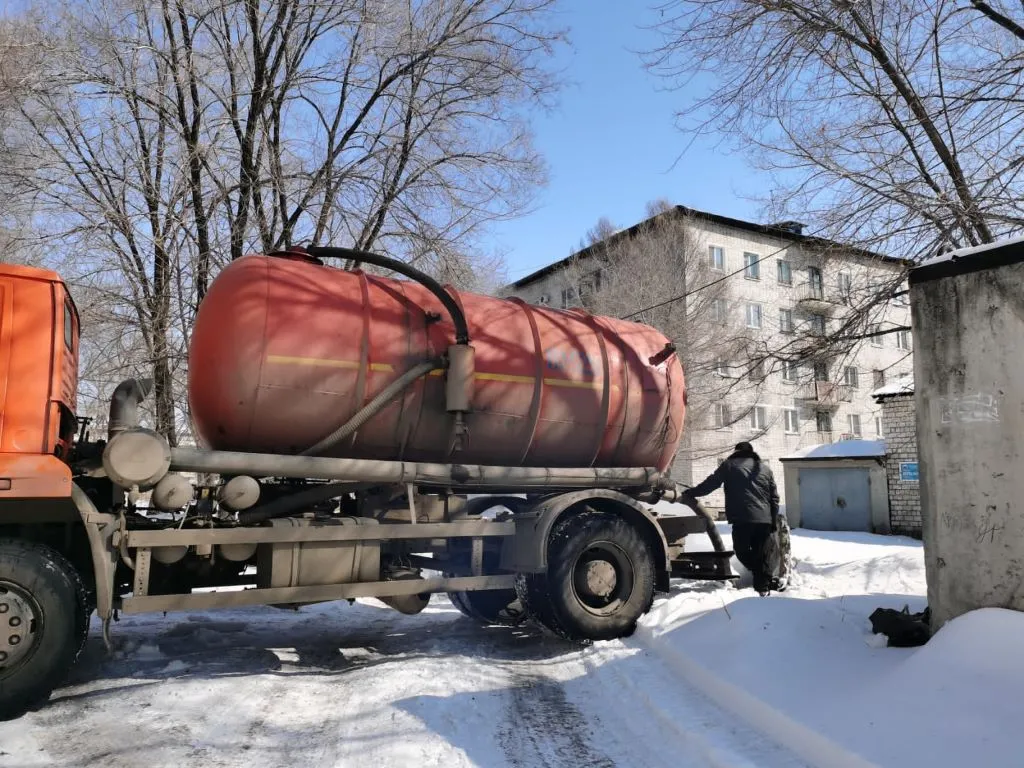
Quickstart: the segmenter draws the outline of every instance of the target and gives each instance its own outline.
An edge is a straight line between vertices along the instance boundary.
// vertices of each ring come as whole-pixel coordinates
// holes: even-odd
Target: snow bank
[[[858,533],[826,533],[794,530],[795,581],[788,592],[762,600],[744,589],[703,593],[695,590],[660,604],[645,621],[637,640],[671,664],[672,669],[715,701],[816,765],[963,766],[982,760],[985,766],[1017,766],[1022,763],[1016,729],[1024,719],[1024,655],[1024,614],[996,609],[978,611],[951,622],[920,649],[885,648],[884,637],[871,634],[868,616],[877,607],[923,609],[926,589],[921,543],[910,539]]]

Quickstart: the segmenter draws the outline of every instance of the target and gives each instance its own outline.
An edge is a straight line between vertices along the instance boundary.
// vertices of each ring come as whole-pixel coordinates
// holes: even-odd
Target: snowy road
[[[210,766],[350,765],[611,766],[798,765],[756,732],[742,726],[682,682],[664,685],[672,676],[651,653],[630,643],[607,643],[581,650],[529,630],[478,628],[441,599],[427,614],[409,618],[373,604],[319,606],[293,614],[267,609],[123,622],[116,628],[124,659],[104,660],[100,644],[93,642],[72,683],[55,694],[51,705],[20,720],[18,749],[10,749],[6,736],[16,725],[3,724],[3,765],[54,764],[92,766],[182,765],[186,763]]]
[[[873,546],[794,536],[799,577],[790,593],[765,600],[717,584],[677,583],[673,594],[659,599],[636,637],[578,648],[528,629],[479,628],[440,598],[421,616],[405,617],[372,601],[311,606],[296,612],[257,608],[207,614],[137,617],[116,624],[117,658],[107,659],[95,635],[70,684],[57,691],[49,705],[16,721],[0,724],[0,766],[60,765],[77,766],[446,766],[755,766],[768,768],[807,765],[730,708],[713,701],[681,674],[675,633],[700,653],[720,647],[724,672],[744,657],[772,677],[774,662],[746,652],[730,632],[760,643],[767,634],[766,610],[800,623],[804,615],[786,607],[820,607],[838,632],[851,632],[868,654],[879,652],[863,643],[864,629],[831,601],[840,594],[886,591],[915,594],[921,590],[920,552],[912,547]],[[792,637],[780,634],[771,641],[792,643]]]

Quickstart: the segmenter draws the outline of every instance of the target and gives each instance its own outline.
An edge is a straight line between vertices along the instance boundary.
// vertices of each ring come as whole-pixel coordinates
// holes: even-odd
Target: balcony
[[[841,402],[850,402],[852,398],[852,391],[851,387],[824,381],[817,381],[800,387],[795,396],[796,399],[813,405],[818,408],[833,409],[838,408]]]
[[[833,311],[843,303],[840,296],[827,293],[821,284],[813,283],[805,283],[797,288],[797,302],[801,308],[817,313],[829,313]]]

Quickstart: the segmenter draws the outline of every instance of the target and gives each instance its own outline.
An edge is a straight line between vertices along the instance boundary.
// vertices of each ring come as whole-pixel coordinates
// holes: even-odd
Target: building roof
[[[1024,235],[982,245],[958,249],[923,261],[911,270],[908,282],[915,284],[927,281],[1024,262]]]
[[[884,457],[886,453],[886,444],[884,440],[842,440],[837,442],[810,446],[802,448],[787,456],[780,457],[780,461],[796,461],[859,458],[877,458]]]
[[[888,397],[900,395],[914,394],[914,381],[912,377],[906,377],[895,381],[878,388],[870,392],[870,396],[878,400]]]
[[[853,255],[905,265],[910,264],[905,260],[841,244],[834,241],[802,234],[803,225],[792,221],[769,224],[760,224],[678,205],[671,210],[644,220],[626,229],[620,229],[606,239],[582,249],[561,260],[552,263],[510,284],[511,289],[521,288],[547,276],[567,266],[577,260],[589,257],[599,250],[633,237],[646,225],[655,219],[665,215],[688,216],[744,231],[787,239],[795,243],[816,246],[824,248],[840,248]]]

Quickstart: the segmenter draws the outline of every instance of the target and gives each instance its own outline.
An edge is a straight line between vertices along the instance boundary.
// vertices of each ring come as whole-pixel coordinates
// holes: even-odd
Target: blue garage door
[[[845,468],[800,469],[798,479],[800,486],[801,526],[808,529],[831,531],[871,531],[870,484],[869,470]]]

